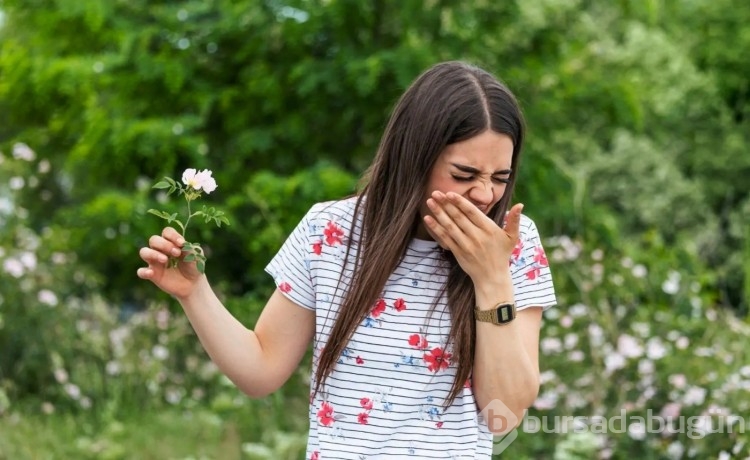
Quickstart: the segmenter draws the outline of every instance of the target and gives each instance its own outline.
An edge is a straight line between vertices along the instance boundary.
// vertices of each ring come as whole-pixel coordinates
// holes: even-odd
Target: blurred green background
[[[212,169],[220,188],[200,201],[227,211],[231,227],[191,226],[188,239],[202,242],[209,257],[207,272],[231,311],[251,327],[274,285],[262,269],[312,203],[349,194],[372,157],[395,99],[418,74],[438,61],[463,58],[498,75],[518,95],[530,126],[516,196],[541,229],[561,304],[546,314],[541,346],[542,391],[529,416],[565,416],[673,414],[716,421],[731,414],[736,422],[711,435],[705,425],[664,434],[632,422],[623,432],[521,432],[504,457],[536,459],[638,458],[743,458],[749,456],[750,369],[748,312],[750,287],[750,3],[742,0],[475,0],[292,0],[196,1],[90,0],[0,0],[0,459],[294,459],[303,457],[307,425],[308,360],[278,394],[256,401],[243,396],[213,368],[176,303],[136,276],[139,249],[163,224],[146,209],[180,210],[180,201],[150,188],[162,176],[178,178],[186,167]]]

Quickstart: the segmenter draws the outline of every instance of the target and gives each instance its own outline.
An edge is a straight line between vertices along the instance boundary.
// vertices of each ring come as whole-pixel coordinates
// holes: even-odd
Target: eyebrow
[[[481,172],[480,170],[473,167],[459,164],[455,163],[451,163],[452,166],[463,172],[474,174],[480,174]],[[495,171],[492,175],[508,175],[512,173],[512,169],[505,169],[503,170],[499,170]]]

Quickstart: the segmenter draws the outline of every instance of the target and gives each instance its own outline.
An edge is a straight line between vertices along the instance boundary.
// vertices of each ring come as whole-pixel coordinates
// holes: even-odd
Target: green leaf
[[[162,189],[171,188],[172,186],[166,181],[160,181],[153,185],[152,188],[157,189]]]
[[[196,266],[198,270],[201,274],[204,274],[205,272],[205,261],[201,260],[200,260],[196,262]]]
[[[151,214],[155,215],[161,218],[168,220],[170,219],[170,215],[168,213],[154,209],[149,209],[147,212]]]
[[[196,260],[196,255],[194,254],[187,254],[183,259],[184,262],[192,262]]]

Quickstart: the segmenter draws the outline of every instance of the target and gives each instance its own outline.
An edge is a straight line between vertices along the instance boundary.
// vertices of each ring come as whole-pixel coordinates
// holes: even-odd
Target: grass
[[[133,414],[125,418],[111,420],[105,423],[92,422],[90,415],[80,415],[22,416],[17,414],[0,418],[0,460],[33,460],[82,459],[123,460],[128,459],[151,460],[224,459],[228,460],[274,458],[300,458],[304,452],[305,438],[300,435],[284,437],[286,445],[280,446],[279,441],[265,436],[263,440],[257,439],[262,433],[247,433],[248,424],[242,422],[242,416],[239,412],[222,418],[205,409],[189,412],[171,409],[155,413]],[[248,426],[258,426],[256,422]]]

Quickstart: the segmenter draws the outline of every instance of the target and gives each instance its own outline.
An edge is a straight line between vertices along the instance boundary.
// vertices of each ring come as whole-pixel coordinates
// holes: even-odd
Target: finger
[[[164,254],[176,257],[179,257],[182,253],[181,246],[176,245],[175,243],[161,236],[153,235],[149,238],[149,247],[153,249],[161,252]]]
[[[168,259],[167,255],[161,252],[151,248],[144,247],[140,249],[139,254],[142,259],[150,266],[155,265],[162,265],[167,263]]]
[[[459,206],[459,202],[454,199],[449,198],[447,195],[439,194],[437,200],[443,210],[453,221],[464,234],[474,239],[483,228],[479,225],[484,225],[481,219],[488,219],[483,213],[467,200],[459,195],[453,194],[456,197],[465,201],[465,206]],[[480,215],[479,217],[475,216],[471,216],[472,210]]]
[[[456,207],[473,225],[482,229],[486,228],[488,224],[493,224],[493,221],[484,213],[467,199],[459,194],[450,191],[446,196],[447,201]]]
[[[177,247],[181,248],[185,242],[185,241],[181,234],[177,230],[172,227],[165,227],[162,232],[162,237],[176,245]]]
[[[142,279],[149,280],[153,278],[155,274],[154,272],[155,271],[150,268],[140,267],[142,268],[138,268],[137,272],[137,276]]]
[[[509,235],[514,240],[518,238],[520,234],[520,223],[522,212],[524,205],[519,203],[513,206],[508,213],[505,220],[504,229]]]
[[[434,198],[428,198],[427,203],[428,207],[432,213],[434,220],[444,229],[450,234],[453,239],[460,239],[464,237],[463,231],[446,211],[443,205]]]
[[[444,249],[454,251],[459,246],[443,226],[438,223],[432,216],[425,216],[423,219],[425,223],[440,246]]]

